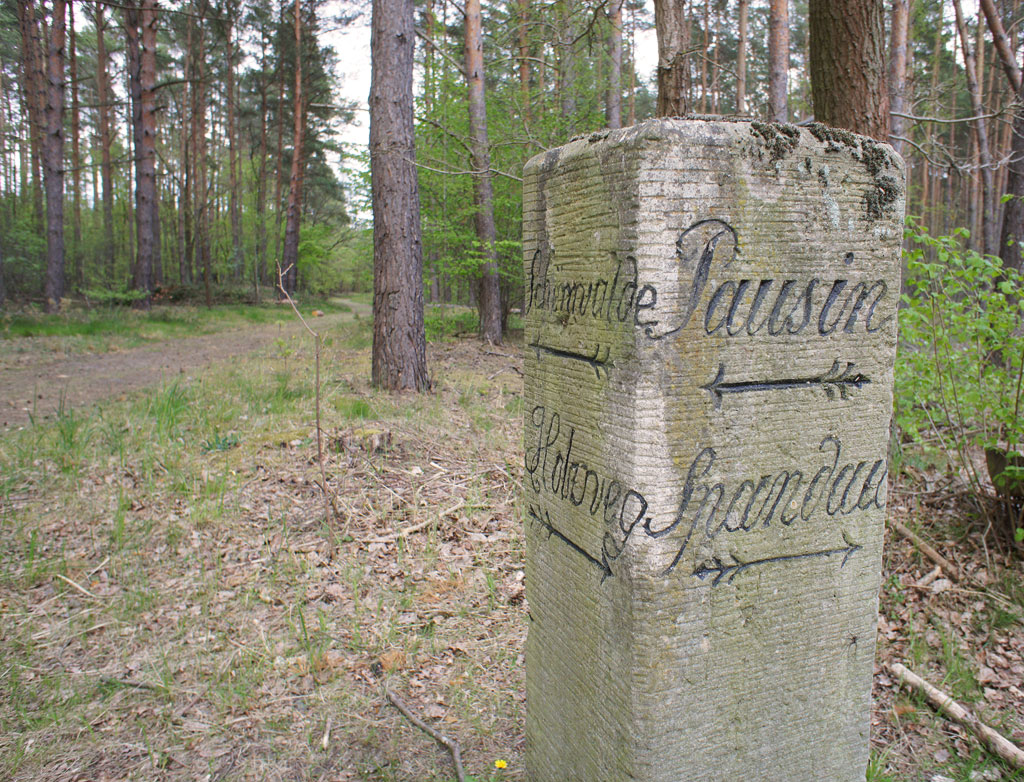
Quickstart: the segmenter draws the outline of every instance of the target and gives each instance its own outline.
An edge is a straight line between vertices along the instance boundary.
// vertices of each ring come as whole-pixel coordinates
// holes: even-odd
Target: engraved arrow
[[[557,529],[551,522],[548,512],[543,510],[543,517],[533,505],[528,508],[528,515],[546,530],[549,538],[553,535],[565,543],[591,563],[602,570],[602,581],[614,575],[603,553],[601,561],[590,554],[583,548]]]
[[[538,342],[533,342],[528,346],[533,348],[539,361],[542,352],[551,355],[572,360],[581,361],[594,368],[595,374],[599,379],[602,369],[607,375],[607,366],[611,365],[610,358],[610,346],[604,346],[602,355],[602,347],[599,343],[595,348],[593,355],[552,347]]]
[[[710,382],[700,387],[711,394],[715,409],[720,408],[723,395],[730,393],[742,393],[754,391],[768,391],[784,389],[822,388],[828,399],[833,400],[837,394],[843,399],[848,398],[850,387],[860,389],[862,385],[870,383],[870,378],[860,372],[854,372],[854,362],[846,362],[845,368],[841,369],[841,362],[836,360],[829,370],[817,376],[806,378],[724,382],[725,372],[724,364],[720,364],[716,377]]]
[[[733,554],[729,555],[733,561],[732,565],[724,563],[718,557],[714,557],[693,570],[693,575],[702,580],[712,576],[711,587],[717,586],[724,578],[730,584],[739,573],[756,566],[811,558],[826,557],[842,554],[843,556],[840,566],[841,569],[853,554],[863,547],[852,542],[844,531],[843,536],[845,547],[799,554],[784,555],[745,562],[741,560]]]

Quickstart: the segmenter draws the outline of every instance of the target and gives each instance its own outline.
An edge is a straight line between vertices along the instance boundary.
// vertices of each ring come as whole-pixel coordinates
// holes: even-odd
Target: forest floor
[[[214,362],[248,354],[272,341],[290,337],[303,328],[287,306],[280,305],[280,317],[269,323],[239,325],[231,322],[221,325],[227,328],[196,336],[186,333],[175,339],[159,339],[159,331],[147,345],[135,346],[140,332],[136,331],[133,340],[91,340],[87,346],[72,338],[53,336],[37,336],[0,341],[0,424],[0,432],[29,424],[34,418],[43,421],[52,420],[62,408],[80,407],[154,385],[158,382],[206,368]],[[342,304],[346,311],[327,315],[327,328],[336,322],[373,315],[368,305],[346,299]]]
[[[255,326],[248,335],[219,335],[206,355],[195,341],[174,341],[175,360],[132,359],[152,367],[157,385],[121,387],[102,369],[80,402],[0,433],[0,778],[19,780],[453,780],[450,755],[388,703],[387,686],[421,719],[458,742],[471,780],[521,780],[525,707],[523,645],[526,628],[523,523],[516,501],[521,472],[521,351],[514,343],[495,349],[471,339],[432,342],[427,351],[434,392],[422,395],[380,395],[369,386],[369,319],[329,315],[311,322],[327,337],[321,371],[327,478],[338,512],[326,509],[318,485],[312,341],[299,327]],[[890,494],[891,514],[927,537],[972,582],[952,582],[903,537],[888,534],[879,626],[869,781],[926,782],[1024,779],[978,746],[971,734],[934,713],[921,698],[900,689],[883,665],[898,660],[953,695],[1018,744],[1024,742],[1024,627],[1011,608],[1024,602],[1021,566],[984,543],[955,486],[921,476]]]

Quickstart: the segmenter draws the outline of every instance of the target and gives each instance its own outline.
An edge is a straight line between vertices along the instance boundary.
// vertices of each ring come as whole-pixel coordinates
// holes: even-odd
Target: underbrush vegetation
[[[1024,540],[1024,412],[1024,308],[1020,297],[1024,287],[1024,277],[1014,269],[1003,267],[998,258],[981,255],[965,247],[966,231],[936,238],[910,224],[906,257],[908,276],[900,317],[900,348],[896,371],[896,421],[900,435],[897,464],[924,470],[933,469],[962,482],[997,546],[1013,546]]]
[[[0,779],[289,779],[450,780],[449,757],[388,704],[382,690],[388,685],[420,715],[461,742],[468,772],[477,780],[521,779],[523,637],[525,630],[521,526],[514,507],[520,421],[507,412],[521,396],[517,368],[471,339],[429,346],[435,391],[430,395],[391,397],[368,387],[370,321],[339,322],[324,330],[322,409],[328,483],[339,513],[325,518],[316,459],[312,339],[299,335],[272,340],[262,355],[87,410],[62,409],[54,421],[9,432],[0,443]]]

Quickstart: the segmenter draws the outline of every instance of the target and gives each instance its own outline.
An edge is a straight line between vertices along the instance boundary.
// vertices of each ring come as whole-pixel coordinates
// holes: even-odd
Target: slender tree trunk
[[[1021,70],[1017,64],[1013,53],[1014,49],[1007,34],[993,0],[979,0],[979,7],[986,19],[989,28],[993,35],[993,40],[995,48],[1008,79],[1014,92],[1019,92],[1022,84]]]
[[[710,51],[710,6],[711,0],[705,0],[702,24],[703,40],[703,50],[700,59],[700,79],[701,87],[700,114],[706,114],[708,110],[708,104],[707,100],[708,94],[708,55]]]
[[[736,68],[737,80],[736,111],[740,114],[746,114],[746,63],[748,28],[748,14],[749,0],[739,0],[738,19],[737,70]]]
[[[232,239],[233,271],[236,280],[241,280],[245,269],[244,246],[242,235],[239,198],[239,184],[237,172],[237,145],[236,108],[234,60],[233,27],[229,21],[226,32],[227,44],[226,85],[227,101],[227,130],[229,153],[229,210]]]
[[[298,248],[299,244],[302,203],[302,192],[304,161],[305,106],[303,96],[302,71],[302,48],[301,1],[295,0],[295,10],[294,29],[296,52],[295,69],[293,150],[282,264],[284,290],[289,294],[294,294],[297,287]]]
[[[284,69],[279,63],[278,72],[277,129],[276,159],[276,171],[274,201],[275,217],[275,241],[274,262],[276,266],[281,264],[281,238],[282,220],[284,212],[282,208],[283,170],[282,162],[283,158],[284,110],[285,82]],[[276,284],[277,280],[276,269],[273,278]],[[282,24],[284,19],[282,14]]]
[[[789,0],[771,0],[769,12],[769,39],[768,43],[769,57],[769,113],[772,121],[784,123],[788,121],[789,25]],[[816,106],[816,118],[821,119],[817,114]]]
[[[687,112],[686,91],[688,73],[688,61],[686,53],[689,45],[689,29],[688,18],[683,4],[677,0],[655,0],[655,23],[658,46],[657,84],[658,88],[657,113],[658,117],[684,116]]]
[[[413,125],[414,0],[373,0],[371,43],[370,140],[374,246],[374,333],[372,357],[372,384],[390,390],[426,390],[429,386],[426,365],[423,313],[422,250]]]
[[[815,116],[818,121],[886,141],[889,135],[889,117],[888,94],[885,84],[884,10],[882,0],[809,0],[810,70]]]
[[[23,88],[27,110],[31,160],[33,205],[36,224],[42,230],[44,220],[43,185],[41,170],[44,142],[43,137],[46,125],[45,106],[47,92],[45,66],[36,15],[34,0],[26,0],[17,4],[22,42],[22,66]]]
[[[561,115],[571,132],[575,124],[577,104],[576,95],[576,75],[575,28],[573,14],[573,0],[557,0],[560,11],[560,44],[559,71],[558,75]]]
[[[74,17],[74,1],[68,3],[69,63],[71,87],[72,181],[73,193],[72,198],[73,220],[72,227],[73,245],[72,256],[74,285],[77,289],[84,285],[84,274],[81,247],[81,192],[80,115],[76,36]]]
[[[109,62],[105,45],[105,37],[104,4],[98,0],[94,5],[94,15],[97,39],[97,52],[96,81],[101,161],[101,170],[103,217],[102,255],[107,267],[108,279],[113,284],[115,274],[113,211],[113,184],[111,153],[110,114],[110,86],[108,70]]]
[[[617,129],[622,127],[621,114],[621,103],[622,45],[622,0],[610,0],[609,11],[610,30],[609,41],[609,49],[610,69],[606,102],[606,119],[609,129]]]
[[[980,7],[993,34],[996,49],[1011,87],[1017,95],[1017,107],[1015,111],[1011,130],[1010,159],[1007,169],[1005,195],[1010,197],[1005,202],[998,252],[1004,266],[1019,270],[1023,269],[1021,243],[1024,239],[1024,107],[1021,103],[1024,98],[1024,89],[1022,85],[1021,72],[1013,56],[1013,49],[992,0],[980,0]]]
[[[480,0],[465,0],[465,56],[472,157],[474,175],[475,227],[483,261],[481,265],[478,296],[480,329],[482,337],[492,344],[501,343],[501,309],[493,202],[493,191],[486,112],[482,25]]]
[[[532,124],[530,95],[529,28],[530,15],[529,0],[518,0],[519,22],[518,26],[519,72],[520,100],[522,116],[528,126]],[[612,0],[613,3],[620,3],[622,0]]]
[[[196,80],[194,85],[195,101],[193,109],[196,119],[196,133],[194,150],[195,182],[197,261],[202,270],[206,307],[212,307],[212,283],[211,250],[209,230],[209,196],[207,188],[208,158],[207,133],[207,96],[205,42],[205,14],[208,9],[208,0],[202,0],[199,5],[199,16],[197,27],[196,47],[194,63]]]
[[[953,0],[956,23],[964,58],[967,84],[972,106],[972,112],[977,118],[972,124],[980,162],[982,190],[982,245],[986,254],[993,254],[997,248],[993,229],[994,223],[991,206],[993,189],[991,158],[986,125],[983,117],[984,109],[982,104],[974,54],[971,50],[960,0]]]
[[[267,151],[268,147],[267,128],[267,96],[265,39],[261,37],[261,52],[259,81],[260,103],[260,135],[256,201],[256,266],[254,272],[258,295],[258,285],[265,280],[267,236],[266,223],[266,207]]]
[[[47,235],[47,257],[44,293],[47,311],[54,312],[59,310],[65,287],[64,272],[65,255],[63,218],[64,180],[64,132],[63,128],[65,77],[64,72],[65,46],[65,15],[66,9],[64,0],[54,0],[52,4],[52,21],[50,25],[47,64],[47,82],[45,111],[46,133],[44,139],[43,160],[46,197]]]
[[[888,79],[890,110],[890,140],[896,152],[902,155],[904,143],[900,137],[905,136],[905,120],[900,114],[905,113],[908,30],[909,26],[909,0],[893,0],[892,8]]]
[[[141,0],[141,8],[133,7],[125,9],[129,70],[133,112],[133,133],[135,145],[137,261],[134,269],[133,286],[136,290],[145,292],[146,296],[138,302],[138,306],[149,309],[153,288],[154,258],[158,241],[158,194],[155,175],[156,165],[155,145],[156,141],[155,97],[156,67],[156,17],[155,0]]]

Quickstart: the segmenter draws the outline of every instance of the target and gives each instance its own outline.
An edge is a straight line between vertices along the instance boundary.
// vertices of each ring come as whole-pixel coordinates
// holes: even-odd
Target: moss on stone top
[[[752,134],[759,136],[769,153],[769,159],[771,163],[779,161],[795,149],[799,142],[799,129],[792,125],[777,123],[766,123],[754,121],[750,125]]]

